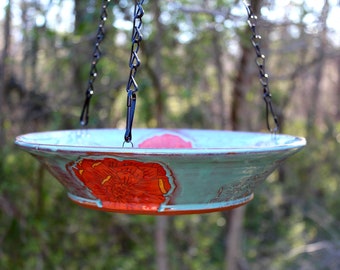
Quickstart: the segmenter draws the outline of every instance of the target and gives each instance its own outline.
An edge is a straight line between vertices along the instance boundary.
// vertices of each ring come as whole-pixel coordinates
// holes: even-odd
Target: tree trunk
[[[220,121],[219,126],[221,129],[225,129],[227,124],[225,107],[225,100],[224,96],[225,88],[225,84],[223,79],[225,75],[224,69],[222,61],[223,57],[223,51],[220,44],[220,40],[221,38],[219,32],[215,30],[213,33],[212,43],[214,50],[214,57],[215,65],[217,70],[216,74],[218,87],[218,94],[217,98],[219,106],[219,117]]]
[[[6,9],[4,29],[4,47],[2,51],[1,60],[0,58],[1,63],[0,68],[0,147],[4,146],[6,142],[5,117],[5,103],[4,99],[5,99],[6,80],[8,79],[8,75],[10,74],[8,61],[9,57],[10,42],[11,32],[10,34],[11,26],[11,1],[9,0]]]
[[[246,115],[242,115],[242,109],[245,105],[245,97],[246,89],[249,89],[250,80],[248,80],[248,66],[250,62],[253,58],[251,52],[250,47],[245,47],[241,50],[243,51],[239,68],[239,71],[234,84],[232,105],[231,108],[231,122],[232,130],[239,130],[244,127],[245,120],[242,121]],[[239,265],[243,256],[240,243],[242,242],[242,227],[244,216],[245,210],[245,206],[232,210],[228,213],[226,213],[229,218],[229,229],[227,232],[225,243],[226,243],[225,266],[225,270],[235,270],[240,269]]]
[[[337,73],[338,76],[337,81],[337,91],[336,89],[337,96],[336,117],[336,121],[340,121],[340,57],[338,57],[337,62],[337,68],[338,72]]]
[[[156,71],[157,76],[155,77],[154,84],[155,89],[156,93],[156,108],[157,126],[162,127],[164,123],[164,107],[165,107],[163,95],[163,85],[162,80],[163,72],[162,55],[161,50],[162,52],[163,42],[162,37],[164,33],[163,26],[159,19],[161,15],[161,9],[160,5],[161,1],[155,0],[154,6],[152,4],[154,14],[156,26],[156,37],[154,42],[154,46],[153,50],[154,54],[155,64],[154,68]]]
[[[22,23],[21,27],[22,27],[21,31],[23,36],[23,44],[28,44],[30,43],[29,32],[29,21],[27,13],[28,7],[27,3],[23,3],[21,6],[21,19]],[[30,54],[30,50],[28,46],[24,46],[23,51],[23,58],[21,62],[22,63],[20,69],[21,67],[20,73],[21,71],[22,83],[23,85],[27,85],[28,79],[29,79],[27,75],[28,73],[29,62]]]
[[[227,233],[226,242],[226,247],[227,247],[225,259],[225,270],[232,270],[245,269],[242,267],[244,259],[243,259],[241,242],[242,244],[243,224],[244,216],[246,207],[244,206],[233,210],[229,212],[229,229]]]
[[[314,76],[315,83],[313,85],[310,95],[311,99],[311,103],[308,108],[307,115],[307,124],[306,128],[307,134],[307,138],[313,138],[317,135],[315,134],[316,128],[316,120],[318,109],[318,104],[321,86],[321,81],[323,73],[325,58],[325,48],[327,48],[327,36],[328,30],[327,25],[327,21],[329,10],[329,5],[328,0],[325,0],[321,15],[322,23],[322,28],[320,36],[319,46],[317,49],[317,53],[320,60],[317,64],[315,69]]]
[[[226,129],[227,124],[227,120],[226,115],[227,115],[226,108],[227,108],[224,94],[226,90],[225,83],[225,72],[223,62],[224,61],[223,56],[223,48],[221,44],[223,43],[223,34],[215,29],[211,29],[212,33],[213,58],[216,70],[216,78],[218,89],[217,95],[213,102],[213,103],[217,102],[218,112],[217,110],[218,128],[221,129]],[[207,10],[213,10],[212,3],[208,0],[204,0],[204,8]],[[215,16],[214,13],[211,17],[212,24],[216,23],[215,22]]]
[[[156,269],[159,270],[167,270],[169,269],[168,262],[167,241],[167,236],[166,238],[167,233],[169,220],[167,216],[157,216],[156,219],[155,242],[156,254]]]
[[[245,97],[247,89],[249,89],[251,84],[251,80],[249,80],[249,66],[254,58],[253,52],[251,47],[247,46],[242,46],[242,54],[240,62],[238,69],[238,72],[235,79],[232,93],[231,114],[231,121],[230,119],[232,130],[248,129],[246,125],[247,123],[246,118],[248,116],[243,113],[243,108],[245,108]]]
[[[249,80],[249,66],[252,65],[255,57],[252,46],[241,45],[242,54],[233,90],[231,109],[231,122],[232,130],[248,129],[246,119],[247,115],[244,115],[245,97],[246,92],[250,87],[251,80]],[[232,210],[226,214],[229,218],[228,229],[225,241],[226,245],[225,262],[225,270],[234,270],[243,269],[242,264],[243,260],[242,247],[241,247],[243,232],[243,223],[245,211],[245,206]],[[259,14],[261,0],[252,1],[252,7],[255,14]]]
[[[163,87],[162,78],[163,74],[162,51],[163,42],[162,38],[164,31],[163,26],[159,19],[161,14],[161,0],[155,0],[152,6],[153,11],[156,25],[155,35],[156,35],[152,50],[155,61],[154,67],[152,67],[153,71],[153,85],[155,90],[156,96],[156,115],[157,127],[163,127],[164,121],[164,108]],[[157,216],[156,219],[155,238],[156,258],[156,262],[157,270],[169,270],[168,263],[167,240],[167,234],[169,219],[165,216]]]
[[[295,70],[288,76],[287,81],[289,82],[289,86],[286,88],[289,90],[285,97],[281,98],[280,107],[276,112],[279,120],[279,124],[280,132],[285,133],[286,117],[285,113],[289,104],[293,101],[295,93],[298,88],[299,75],[301,74],[306,67],[307,63],[306,62],[308,52],[308,48],[306,45],[301,51],[298,57],[298,61],[296,65]],[[278,171],[278,182],[282,184],[286,181],[287,169],[288,169],[285,163],[284,163],[279,166]],[[306,35],[302,19],[299,24],[299,29],[300,33],[299,38],[302,40],[306,40]]]
[[[84,68],[88,68],[88,75],[90,71],[90,59],[92,52],[91,50],[94,46],[95,34],[97,30],[100,8],[95,14],[95,16],[87,16],[87,10],[90,4],[89,1],[81,0],[75,0],[74,11],[75,15],[74,30],[75,35],[83,36],[81,37],[85,38],[87,34],[84,25],[90,24],[89,19],[90,17],[92,21],[93,29],[89,36],[93,37],[93,39],[83,39],[84,41],[76,45],[72,53],[73,55],[72,59],[73,75],[73,83],[77,93],[79,94],[84,93],[86,89],[86,85],[84,83],[83,72]],[[86,54],[84,58],[84,52],[88,52],[88,58]]]
[[[307,108],[306,133],[307,141],[313,142],[317,141],[318,131],[318,126],[316,121],[318,115],[320,98],[320,92],[322,88],[321,84],[322,84],[323,73],[325,62],[325,57],[326,53],[325,50],[327,47],[327,36],[328,32],[327,23],[326,23],[329,11],[329,5],[327,0],[325,0],[323,8],[321,14],[320,18],[322,19],[322,29],[319,36],[319,46],[316,46],[315,57],[319,58],[319,60],[316,64],[314,72],[312,76],[314,82],[311,87],[309,94],[310,100],[309,106]],[[313,179],[315,174],[316,166],[313,164],[309,164],[306,170],[303,186],[302,193],[301,195],[305,198],[312,196],[315,192],[311,179]],[[313,145],[311,143],[311,148]]]

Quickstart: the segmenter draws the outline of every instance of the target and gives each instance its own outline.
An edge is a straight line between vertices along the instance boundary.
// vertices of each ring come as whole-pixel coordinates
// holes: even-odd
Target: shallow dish
[[[287,158],[305,146],[305,139],[288,135],[276,135],[264,133],[181,129],[177,130],[161,129],[134,129],[133,138],[134,147],[128,143],[123,146],[124,131],[117,129],[84,129],[33,133],[17,136],[15,144],[31,154],[47,167],[51,174],[67,188],[69,199],[83,206],[99,210],[124,213],[165,215],[199,213],[227,210],[246,204],[252,199],[255,188]]]

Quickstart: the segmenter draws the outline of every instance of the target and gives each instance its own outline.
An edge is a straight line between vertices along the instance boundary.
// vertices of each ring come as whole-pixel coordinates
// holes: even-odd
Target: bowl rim
[[[279,143],[275,145],[248,146],[244,147],[204,147],[182,148],[146,148],[134,147],[129,143],[127,143],[127,147],[123,147],[123,129],[80,129],[58,130],[35,132],[18,135],[15,140],[15,145],[30,152],[54,152],[63,153],[65,152],[107,154],[109,153],[124,154],[157,155],[194,155],[229,154],[246,154],[266,152],[278,152],[291,149],[296,151],[304,147],[307,143],[305,138],[301,137],[284,134],[277,134],[257,132],[222,130],[200,129],[174,129],[152,128],[148,129],[140,128],[136,128],[133,132],[144,131],[163,133],[168,132],[175,134],[182,131],[191,133],[204,131],[224,134],[222,133],[243,134],[257,136],[263,136],[274,140],[286,138],[286,143]],[[74,133],[85,132],[97,132],[101,131],[112,132],[122,132],[122,146],[120,147],[113,146],[83,145],[61,144],[55,144],[32,141],[35,136],[51,134]]]

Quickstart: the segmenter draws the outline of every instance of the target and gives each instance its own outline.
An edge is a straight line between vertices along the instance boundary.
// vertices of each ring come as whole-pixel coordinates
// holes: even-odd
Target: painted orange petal
[[[105,158],[102,160],[103,164],[104,164],[108,167],[114,168],[115,167],[120,166],[118,165],[122,163],[123,162],[112,158]]]
[[[160,204],[164,202],[164,196],[160,195],[148,194],[143,194],[143,196],[139,196],[141,204],[142,203],[151,203]]]
[[[154,167],[146,166],[147,165],[142,165],[140,168],[140,169],[143,173],[143,178],[148,179],[150,179],[157,178],[160,173],[159,172],[158,168]],[[165,170],[164,173],[161,175],[165,175]]]
[[[125,175],[112,185],[108,188],[108,192],[111,194],[112,198],[116,198],[120,201],[124,200],[127,202],[141,203],[142,202],[146,203],[147,202],[160,203],[164,201],[163,194],[157,190],[152,190],[152,183],[138,180],[135,179],[131,176],[127,176]]]
[[[161,195],[165,194],[170,190],[171,186],[167,178],[165,177],[158,177],[156,178],[150,179],[147,181],[140,181],[137,186],[139,190],[143,190],[149,194],[157,195]]]
[[[118,175],[129,175],[133,176],[138,179],[142,179],[143,177],[143,172],[140,168],[131,166],[123,166],[121,167],[117,167],[115,170]]]

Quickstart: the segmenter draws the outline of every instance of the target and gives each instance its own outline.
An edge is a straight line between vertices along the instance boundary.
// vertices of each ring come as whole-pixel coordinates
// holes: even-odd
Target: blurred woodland
[[[282,133],[306,137],[309,146],[288,160],[257,190],[254,200],[246,206],[230,212],[170,217],[134,216],[93,211],[78,206],[69,201],[63,187],[32,157],[14,147],[13,142],[18,134],[38,131],[79,128],[79,118],[89,75],[90,63],[99,20],[101,1],[89,0],[2,0],[0,19],[0,269],[147,269],[170,270],[226,269],[230,270],[265,269],[340,269],[340,33],[339,28],[340,4],[339,0],[290,0],[280,1],[258,0],[252,1],[253,9],[259,16],[258,31],[262,36],[261,47],[266,57],[273,103],[280,120]],[[148,0],[144,6],[143,31],[144,39],[140,52],[142,64],[137,75],[139,87],[135,127],[153,127],[245,130],[266,132],[265,109],[255,61],[255,53],[251,43],[246,11],[240,0]],[[132,11],[134,1],[117,0],[110,3],[105,39],[101,45],[102,57],[98,64],[98,78],[95,83],[95,94],[92,100],[89,128],[120,128],[125,126],[126,100],[125,86],[128,78]]]

